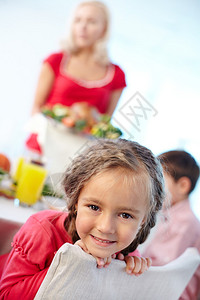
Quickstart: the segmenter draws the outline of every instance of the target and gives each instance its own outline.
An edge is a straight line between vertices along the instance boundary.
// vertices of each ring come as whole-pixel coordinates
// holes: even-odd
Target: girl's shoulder
[[[36,249],[41,247],[48,251],[52,252],[52,248],[55,243],[55,241],[62,244],[63,239],[70,240],[67,239],[68,235],[64,228],[64,223],[68,215],[66,212],[62,212],[53,210],[45,210],[36,213],[29,217],[29,218],[26,222],[16,234],[13,240],[13,247],[15,251],[20,251],[29,259],[37,254]]]
[[[63,212],[54,210],[44,210],[36,213],[29,217],[29,218],[25,224],[24,225],[30,226],[43,227],[47,228],[50,227],[55,226],[56,223],[63,219],[64,220],[67,218],[68,214],[67,212]]]
[[[21,239],[21,242],[26,243],[30,238],[30,237],[34,239],[35,235],[37,238],[41,235],[42,237],[45,232],[50,238],[51,234],[52,236],[54,231],[56,231],[62,227],[69,213],[52,210],[45,210],[38,212],[30,216],[28,219],[15,236],[15,240]]]

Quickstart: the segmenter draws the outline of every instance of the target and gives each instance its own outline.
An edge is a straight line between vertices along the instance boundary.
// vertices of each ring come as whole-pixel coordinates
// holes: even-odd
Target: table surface
[[[38,211],[35,208],[31,207],[27,207],[17,206],[14,204],[14,200],[3,198],[5,197],[0,197],[0,218],[2,218],[10,220],[24,223],[30,216]]]
[[[4,218],[5,219],[23,223],[33,214],[41,210],[48,209],[52,208],[49,206],[52,205],[59,210],[63,210],[65,208],[65,204],[64,200],[54,198],[53,202],[51,199],[51,203],[49,200],[49,205],[45,204],[41,202],[37,202],[34,206],[27,206],[25,207],[21,205],[16,205],[14,200],[5,198],[4,197],[0,197],[0,218]]]

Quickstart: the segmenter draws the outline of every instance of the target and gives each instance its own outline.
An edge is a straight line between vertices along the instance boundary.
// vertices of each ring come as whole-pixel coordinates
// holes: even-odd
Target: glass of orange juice
[[[35,164],[29,163],[23,163],[23,166],[21,171],[21,175],[18,181],[16,192],[16,198],[19,199],[20,203],[24,203],[28,205],[32,205],[36,203],[39,200],[44,184],[47,174],[47,170],[44,168]]]
[[[22,157],[20,157],[17,162],[14,174],[13,175],[13,179],[17,182],[18,182],[21,175],[23,166],[25,162],[25,159]]]

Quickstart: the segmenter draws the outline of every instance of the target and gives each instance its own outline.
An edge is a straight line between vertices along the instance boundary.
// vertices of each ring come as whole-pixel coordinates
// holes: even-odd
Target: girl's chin
[[[109,251],[101,250],[100,250],[93,249],[89,250],[89,252],[92,256],[104,259],[109,257],[114,254],[113,251]]]

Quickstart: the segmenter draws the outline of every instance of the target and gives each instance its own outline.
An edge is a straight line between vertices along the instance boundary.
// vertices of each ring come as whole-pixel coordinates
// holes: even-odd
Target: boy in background
[[[158,266],[166,264],[180,256],[188,247],[196,247],[200,253],[200,223],[194,214],[190,206],[189,197],[196,185],[199,175],[200,170],[194,158],[188,153],[184,151],[180,151],[169,151],[162,154],[159,157],[164,170],[164,174],[167,192],[169,197],[166,201],[163,211],[164,220],[159,223],[156,231],[142,254],[146,257],[151,257],[153,266]],[[200,266],[194,274],[180,298],[182,300],[193,300],[200,299]]]

